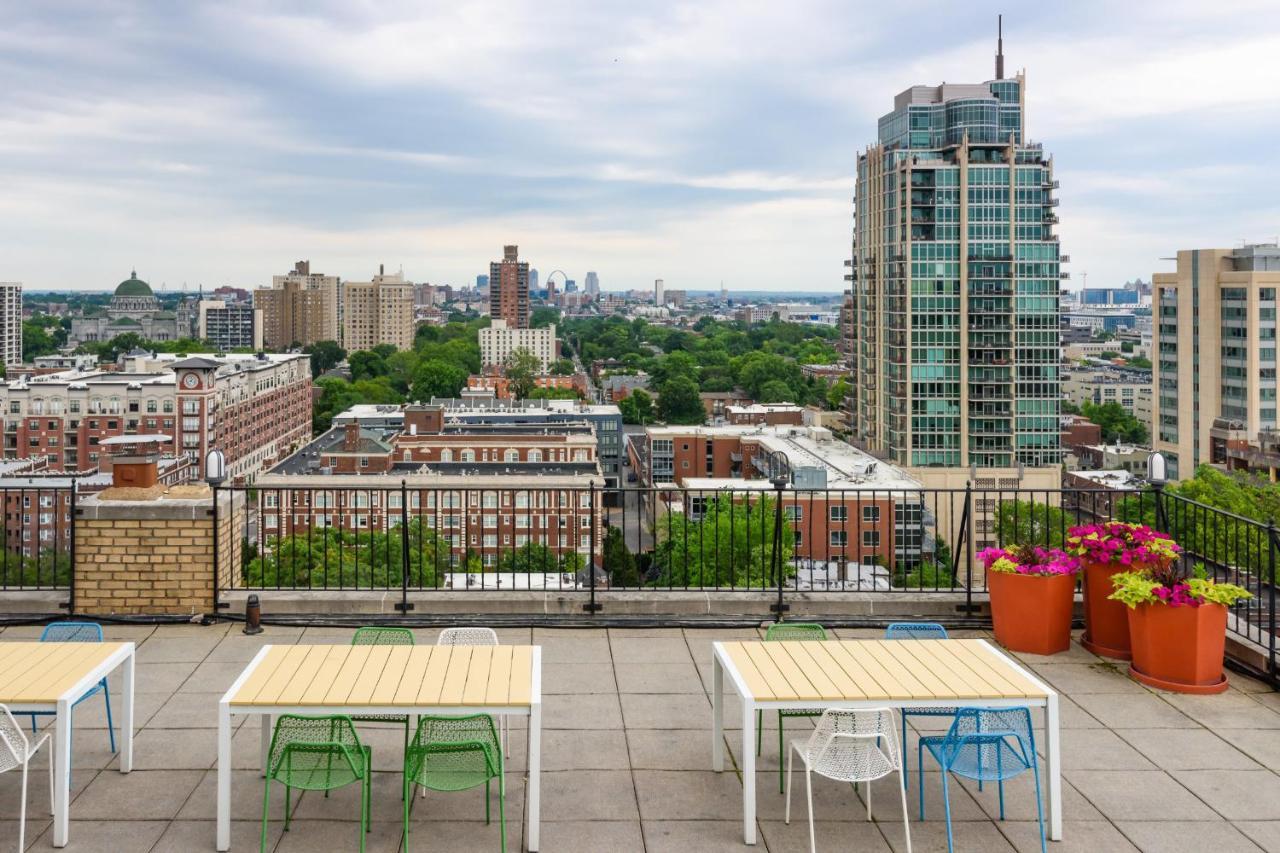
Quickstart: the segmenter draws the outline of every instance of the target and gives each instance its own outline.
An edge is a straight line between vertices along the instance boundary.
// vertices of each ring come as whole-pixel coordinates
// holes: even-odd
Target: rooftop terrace
[[[500,629],[503,643],[536,643],[543,647],[543,851],[699,851],[803,851],[808,840],[803,803],[787,827],[776,785],[777,753],[773,714],[765,714],[765,743],[758,778],[759,845],[742,844],[740,776],[710,772],[710,643],[715,640],[763,637],[757,629],[518,629]],[[1280,851],[1280,695],[1254,680],[1232,673],[1230,691],[1220,696],[1181,696],[1152,691],[1126,677],[1122,669],[1075,646],[1054,658],[1017,656],[1062,695],[1065,833],[1049,851]],[[225,625],[107,626],[107,638],[139,642],[134,772],[120,776],[107,746],[102,702],[94,698],[76,710],[70,851],[186,851],[214,849],[216,702],[263,644],[350,643],[351,629],[270,626],[257,638]],[[865,822],[865,806],[849,786],[814,779],[818,848],[876,852],[904,850],[898,801],[885,780],[877,784],[873,823]],[[957,850],[1038,851],[1031,783],[1022,776],[1006,787],[1007,821],[998,822],[995,792],[964,784],[952,793]],[[346,851],[358,809],[354,787],[331,794],[303,793],[291,830],[284,834],[278,792],[273,792],[268,850]],[[414,850],[497,850],[497,828],[484,826],[479,794],[430,794],[414,806]],[[401,851],[398,758],[402,736],[395,728],[362,726],[360,736],[374,747],[373,820],[369,851]],[[233,850],[257,849],[262,797],[258,723],[237,716],[234,739]],[[525,734],[518,718],[512,735],[507,807],[510,851],[523,850]],[[37,758],[29,785],[27,849],[51,849],[44,756]],[[914,850],[946,850],[938,773],[929,772],[925,782],[929,821],[918,822],[911,797]],[[0,840],[15,839],[19,777],[0,774]],[[0,629],[0,642],[35,638],[38,625]],[[940,728],[946,721],[915,717],[907,755],[914,756],[914,727]],[[733,730],[727,741],[733,771],[739,766],[740,739]],[[840,637],[879,637],[879,629],[836,629]],[[786,729],[801,737],[809,722],[789,719]],[[731,696],[725,719],[733,729],[737,702]],[[433,642],[437,629],[420,629],[417,642]],[[953,636],[986,636],[981,632],[955,631]]]

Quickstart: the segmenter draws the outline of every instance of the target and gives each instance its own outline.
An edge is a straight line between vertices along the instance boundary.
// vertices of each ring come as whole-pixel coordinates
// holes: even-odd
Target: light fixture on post
[[[1147,480],[1152,485],[1157,527],[1162,530],[1167,530],[1167,526],[1162,498],[1163,489],[1168,480],[1167,461],[1164,455],[1158,450],[1153,450],[1148,454],[1147,463]]]
[[[205,479],[208,484],[216,488],[226,480],[226,458],[224,452],[214,447],[207,454],[205,458]]]

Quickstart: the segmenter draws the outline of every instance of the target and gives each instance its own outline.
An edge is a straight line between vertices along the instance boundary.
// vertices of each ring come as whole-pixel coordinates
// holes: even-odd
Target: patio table
[[[717,642],[713,644],[713,770],[721,772],[724,766],[724,698],[725,674],[742,700],[742,751],[744,842],[756,844],[755,747],[756,711],[777,709],[971,707],[1039,707],[1044,709],[1049,839],[1062,840],[1062,827],[1059,711],[1057,694],[986,640],[972,639],[894,641],[875,640],[764,642]]]
[[[135,656],[135,644],[131,642],[6,642],[0,644],[0,704],[6,705],[17,716],[25,712],[54,713],[54,800],[53,847],[64,847],[68,843],[71,757],[72,706],[108,674],[123,666],[122,714],[118,721],[121,730],[120,773],[130,773],[132,768]]]
[[[539,834],[541,691],[541,649],[537,646],[509,645],[487,646],[264,645],[218,704],[217,851],[231,849],[231,714],[259,715],[262,728],[262,766],[265,773],[274,715],[289,714],[321,715],[334,714],[460,715],[474,713],[529,716],[527,807],[528,815],[527,850],[538,851]]]

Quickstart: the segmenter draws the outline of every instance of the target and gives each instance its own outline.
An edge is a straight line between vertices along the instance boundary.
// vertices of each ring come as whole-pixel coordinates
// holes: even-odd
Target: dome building
[[[82,317],[73,318],[68,342],[74,345],[94,341],[107,341],[121,334],[134,333],[149,341],[165,341],[194,336],[194,309],[185,297],[178,305],[176,311],[166,310],[148,283],[138,278],[135,270],[130,277],[118,284],[107,309],[87,309]]]

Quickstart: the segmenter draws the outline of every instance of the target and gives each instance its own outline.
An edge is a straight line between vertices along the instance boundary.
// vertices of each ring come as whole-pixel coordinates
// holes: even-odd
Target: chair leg
[[[403,821],[403,850],[408,853],[409,848],[409,826],[410,808],[412,800],[407,769],[405,766],[402,776],[402,799]]]
[[[117,753],[109,691],[105,677],[101,683],[103,691],[106,708],[106,712],[110,744],[112,754]]]
[[[871,781],[869,780],[865,783],[866,793],[865,795],[867,811],[867,820],[872,821],[871,785]]]
[[[907,745],[907,715],[904,711],[901,715],[902,740],[901,738],[902,749],[904,753]],[[909,790],[909,762],[904,761],[901,769],[902,785],[905,790]]]
[[[48,770],[49,783],[50,805],[50,815],[54,813],[55,792],[54,773],[54,742],[51,738],[48,743],[49,771]]]
[[[490,816],[490,802],[491,798],[490,781],[486,779],[485,788],[485,821],[486,825],[490,825],[491,821]]]
[[[795,751],[794,749],[787,752],[786,775],[786,800],[784,816],[784,823],[789,824],[790,819],[791,791],[792,787],[791,783],[793,766],[793,759]]]
[[[291,787],[286,783],[285,788],[286,797],[285,802],[285,821],[284,830],[288,831],[290,827],[292,807],[292,798]]]
[[[22,775],[20,808],[18,838],[18,849],[19,853],[25,852],[25,820],[27,793],[28,771],[30,759],[28,755],[22,766]]]
[[[899,786],[904,824],[904,830],[906,842],[907,853],[912,853],[912,849],[909,826],[909,820],[905,786]]]
[[[505,810],[505,775],[500,767],[499,781],[500,779],[499,796],[500,830],[501,847],[500,847],[501,853],[505,853],[506,849]]]
[[[370,775],[369,768],[366,764],[365,773],[365,778],[361,780],[361,805],[360,824],[358,828],[359,838],[359,849],[361,853],[364,853],[366,845],[366,836],[369,831],[369,814],[368,791],[367,781]]]
[[[924,821],[925,817],[923,762],[923,743],[918,742],[917,749],[917,784],[919,800],[919,820]]]
[[[811,784],[811,772],[807,762],[805,768],[806,791],[808,810],[809,831],[810,839],[810,849],[811,853],[816,853],[816,844]]]
[[[784,747],[783,718],[780,710],[777,715],[778,733],[778,752],[779,768],[778,772],[779,780],[779,792],[782,793],[784,784],[782,762],[782,758]]]
[[[948,846],[948,853],[953,853],[954,849],[953,842],[951,817],[949,800],[948,771],[947,767],[942,766],[942,783]]]
[[[1037,814],[1039,826],[1042,853],[1047,853],[1046,848],[1046,836],[1044,824],[1043,809],[1043,803],[1040,782],[1038,772],[1038,765],[1033,747],[1031,752],[1033,775],[1035,783],[1035,790],[1037,806]]]
[[[1003,787],[1002,758],[1002,751],[997,749],[996,757],[997,759],[997,776],[998,788],[999,810],[999,817],[1002,822],[1005,818]]]

